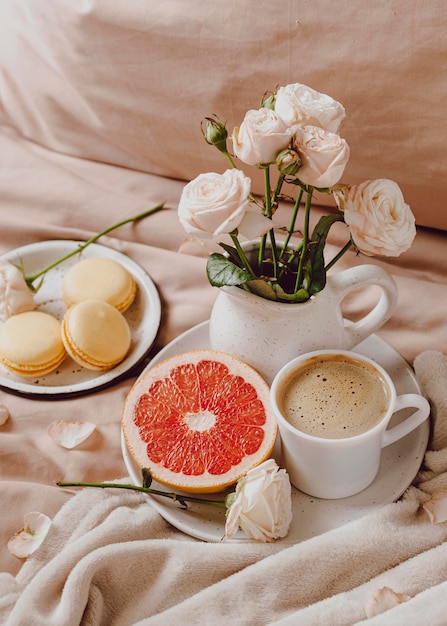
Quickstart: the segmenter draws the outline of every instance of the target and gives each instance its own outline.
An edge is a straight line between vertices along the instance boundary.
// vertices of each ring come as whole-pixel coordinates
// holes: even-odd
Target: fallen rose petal
[[[25,558],[32,554],[40,547],[46,536],[50,528],[52,522],[50,518],[43,514],[38,512],[30,512],[24,516],[24,527],[15,533],[8,542],[7,546],[10,553],[19,558]]]
[[[407,595],[395,592],[390,587],[384,587],[375,591],[365,606],[365,611],[367,618],[371,618],[380,614],[388,610],[401,603],[408,601],[411,597]]]
[[[8,409],[2,404],[0,404],[0,425],[2,425],[6,423],[10,416]]]
[[[447,489],[443,489],[438,491],[433,494],[430,500],[426,501],[423,505],[423,507],[429,517],[432,524],[436,524],[441,523],[447,521]]]
[[[36,305],[31,291],[26,282],[22,271],[17,267],[6,261],[0,261],[0,319],[5,321],[13,315],[28,311],[34,310]]]
[[[48,426],[47,433],[54,441],[64,448],[71,449],[80,444],[88,438],[96,428],[95,424],[88,422],[76,421],[74,422],[61,420],[53,422]]]

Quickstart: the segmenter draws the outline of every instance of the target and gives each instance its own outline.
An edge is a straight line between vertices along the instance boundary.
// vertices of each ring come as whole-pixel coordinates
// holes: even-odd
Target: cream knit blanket
[[[447,356],[431,351],[417,356],[414,365],[417,377],[432,405],[433,432],[421,471],[399,502],[387,505],[355,522],[293,546],[279,543],[268,545],[245,542],[205,543],[191,538],[172,528],[148,505],[147,497],[137,492],[85,489],[70,499],[55,517],[50,532],[41,548],[27,559],[18,575],[0,574],[0,623],[5,626],[74,626],[79,624],[95,626],[206,625],[324,625],[337,626],[357,624],[366,620],[372,626],[447,625],[447,523],[432,524],[421,505],[436,490],[447,487]],[[409,596],[409,600],[368,621],[364,608],[373,592],[385,586]]]

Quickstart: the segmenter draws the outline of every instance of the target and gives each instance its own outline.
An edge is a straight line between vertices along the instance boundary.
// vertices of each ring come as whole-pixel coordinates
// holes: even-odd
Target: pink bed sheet
[[[184,182],[68,156],[47,150],[14,134],[5,127],[0,135],[0,152],[3,156],[0,171],[0,254],[33,242],[57,239],[86,239],[107,226],[161,202],[165,202],[165,210],[140,223],[125,226],[103,239],[102,243],[124,253],[143,267],[155,281],[162,303],[162,320],[152,354],[181,333],[208,318],[217,291],[206,282],[204,257],[182,254],[177,251],[186,236],[178,222],[176,208]],[[10,536],[22,526],[24,514],[36,510],[52,517],[71,496],[54,484],[58,479],[99,481],[116,479],[127,475],[120,448],[120,413],[125,398],[135,376],[104,390],[81,397],[56,400],[25,398],[0,389],[0,402],[9,409],[11,417],[0,429],[0,486],[2,517],[0,528],[0,571],[19,572],[21,561],[9,553],[6,546]],[[446,313],[447,309],[447,236],[444,232],[420,228],[413,249],[398,259],[377,261],[395,277],[399,291],[399,304],[392,318],[378,333],[410,362],[423,350],[432,349],[447,353]],[[78,448],[70,451],[60,448],[48,437],[46,430],[49,423],[60,419],[93,421],[98,426],[93,436]],[[346,315],[354,317],[369,306],[370,294],[352,296],[346,306]],[[366,261],[351,254],[344,259],[342,266]]]

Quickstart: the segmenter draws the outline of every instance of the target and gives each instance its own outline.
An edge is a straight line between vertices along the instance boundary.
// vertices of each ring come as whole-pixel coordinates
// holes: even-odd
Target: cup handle
[[[395,442],[408,434],[423,423],[428,417],[430,413],[430,404],[424,397],[418,394],[404,394],[397,397],[396,399],[394,412],[404,408],[416,408],[417,410],[410,416],[402,422],[390,429],[385,431],[382,442],[382,447],[385,447]]]
[[[353,347],[368,337],[386,323],[391,316],[397,304],[398,294],[395,281],[382,267],[370,264],[366,264],[344,270],[331,277],[331,282],[341,304],[342,299],[354,288],[363,284],[377,285],[382,289],[382,293],[375,307],[361,319],[346,326],[344,330],[349,347]]]

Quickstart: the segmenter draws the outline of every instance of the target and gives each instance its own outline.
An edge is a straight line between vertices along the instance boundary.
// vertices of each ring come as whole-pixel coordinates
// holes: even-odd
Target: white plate
[[[412,482],[422,462],[429,436],[429,420],[426,420],[420,427],[399,441],[383,449],[380,470],[374,482],[362,492],[352,497],[336,500],[324,500],[308,496],[292,487],[293,522],[288,536],[280,541],[287,543],[296,543],[340,526],[363,516],[385,504],[397,500]],[[176,528],[196,538],[208,541],[220,541],[224,533],[225,518],[224,509],[198,504],[188,504],[188,509],[183,509],[176,503],[161,496],[150,496],[151,505]],[[391,346],[377,336],[373,335],[356,347],[355,351],[366,355],[380,363],[392,377],[398,393],[420,393],[420,388],[410,366]],[[160,351],[141,375],[151,367],[162,360],[180,353],[197,349],[209,349],[208,322],[204,322],[180,336]],[[141,472],[127,449],[125,441],[122,435],[122,450],[125,464],[133,483],[141,486]],[[248,541],[247,536],[240,531],[234,539]],[[168,491],[168,489],[153,481],[152,486],[157,489]],[[273,455],[281,466],[280,455],[276,449]],[[206,494],[203,498],[214,499],[224,499],[212,495]],[[396,418],[403,419],[402,411]]]
[[[161,317],[161,308],[159,296],[155,285],[142,267],[123,254],[104,245],[91,243],[80,255],[75,255],[46,273],[42,286],[35,296],[37,308],[53,315],[61,321],[66,310],[62,295],[62,280],[69,268],[81,258],[104,257],[117,261],[131,273],[137,284],[137,295],[131,307],[124,313],[131,331],[131,347],[125,359],[115,368],[101,373],[89,370],[77,364],[69,357],[54,371],[48,375],[29,379],[17,376],[0,366],[0,388],[24,395],[62,397],[90,392],[109,385],[116,381],[144,359],[157,334]],[[35,243],[18,248],[3,255],[0,259],[23,267],[26,275],[32,275],[75,249],[84,243],[70,240],[56,240]]]

